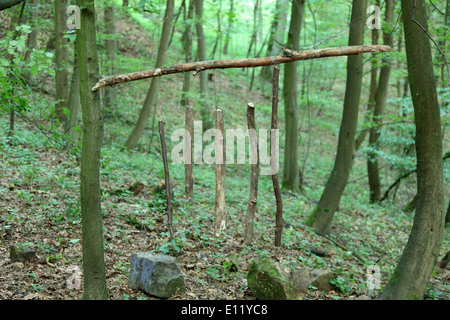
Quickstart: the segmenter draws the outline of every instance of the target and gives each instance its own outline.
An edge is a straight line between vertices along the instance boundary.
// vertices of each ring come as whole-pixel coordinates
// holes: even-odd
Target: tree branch
[[[20,3],[26,0],[0,0],[0,11],[7,9]]]
[[[277,56],[243,59],[215,60],[188,63],[142,71],[127,74],[108,76],[101,76],[101,78],[91,90],[96,91],[107,86],[115,86],[116,84],[150,78],[164,75],[194,71],[193,77],[200,72],[211,69],[244,68],[268,66],[297,61],[329,57],[356,55],[360,53],[379,52],[388,52],[393,50],[390,46],[382,45],[367,45],[365,46],[355,46],[339,47],[297,52],[290,50],[289,56],[283,55]]]

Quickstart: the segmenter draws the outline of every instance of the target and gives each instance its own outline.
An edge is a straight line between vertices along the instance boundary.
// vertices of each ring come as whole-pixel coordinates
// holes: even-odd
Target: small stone
[[[33,250],[25,246],[17,244],[13,244],[10,249],[10,258],[13,263],[16,262],[24,262],[32,260],[36,258],[36,252]]]

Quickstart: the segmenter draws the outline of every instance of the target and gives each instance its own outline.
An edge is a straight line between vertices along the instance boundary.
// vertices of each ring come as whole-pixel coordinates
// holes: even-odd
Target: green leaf
[[[35,64],[31,66],[31,71],[30,69],[32,76],[37,76],[38,72],[39,72],[38,68],[39,67]]]

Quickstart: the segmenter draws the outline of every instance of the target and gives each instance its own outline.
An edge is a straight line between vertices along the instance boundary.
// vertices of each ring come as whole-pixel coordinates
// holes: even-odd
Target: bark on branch
[[[284,54],[280,56],[262,57],[257,58],[241,59],[216,60],[186,63],[144,71],[135,72],[126,74],[109,76],[101,76],[101,78],[91,90],[96,91],[107,86],[115,86],[116,84],[144,79],[171,74],[187,72],[194,72],[194,76],[203,71],[211,69],[243,68],[258,67],[274,65],[302,60],[306,60],[329,57],[356,55],[361,53],[388,52],[392,50],[391,46],[381,45],[364,45],[362,46],[353,46],[329,48],[304,51],[295,51],[284,49]]]

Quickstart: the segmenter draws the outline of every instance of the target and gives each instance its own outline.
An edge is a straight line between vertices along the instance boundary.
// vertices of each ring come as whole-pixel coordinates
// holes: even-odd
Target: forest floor
[[[302,193],[283,192],[284,219],[283,246],[273,246],[275,201],[270,177],[260,176],[254,241],[247,245],[243,243],[244,223],[250,186],[250,165],[229,165],[226,169],[226,202],[228,215],[227,228],[221,238],[213,236],[215,170],[209,165],[194,165],[194,195],[188,198],[184,193],[184,166],[169,164],[174,194],[174,216],[175,238],[169,239],[164,191],[159,187],[164,175],[157,133],[152,140],[150,129],[136,151],[123,150],[123,144],[135,121],[149,83],[143,81],[132,85],[118,86],[120,103],[115,109],[106,113],[104,146],[102,152],[101,182],[107,280],[110,300],[157,299],[139,291],[130,289],[127,284],[131,257],[135,252],[150,252],[170,255],[175,257],[185,278],[187,291],[169,298],[175,300],[254,300],[247,286],[246,274],[250,262],[261,257],[270,257],[288,268],[308,267],[334,271],[338,276],[335,290],[325,293],[309,287],[306,300],[351,300],[367,294],[366,269],[375,265],[380,268],[382,289],[392,274],[408,238],[414,215],[405,213],[400,208],[414,196],[415,184],[414,178],[405,179],[395,201],[385,201],[383,205],[369,204],[364,155],[357,154],[351,178],[334,221],[329,239],[315,233],[303,223],[316,204],[333,163],[340,113],[343,90],[336,90],[333,94],[317,91],[318,98],[327,101],[314,109],[310,130],[302,129],[302,157],[307,147],[308,131],[311,140]],[[29,121],[18,118],[14,138],[0,137],[0,300],[82,300],[82,289],[69,289],[66,283],[72,266],[82,267],[80,202],[79,197],[79,164],[72,154],[44,135]],[[257,107],[257,127],[262,128],[270,122],[270,88],[248,91],[249,76],[236,76],[225,72],[213,74],[219,90],[214,94],[224,108],[225,125],[246,127],[245,106],[251,100]],[[175,128],[182,127],[183,109],[178,103],[182,83],[181,76],[164,78],[156,110],[158,116],[166,121],[167,141]],[[450,296],[450,270],[435,268],[425,295],[427,299],[448,300]],[[12,263],[8,256],[12,244],[24,244],[37,252],[37,260]],[[128,71],[136,71],[146,64],[138,58],[141,53],[124,42],[121,52]],[[446,227],[440,258],[449,249],[450,229]],[[385,170],[384,188],[397,177],[395,171]],[[129,22],[120,20],[118,24],[119,32],[133,29]],[[7,132],[7,119],[0,119],[0,132]],[[323,251],[326,255],[322,257],[312,253],[311,249]],[[280,128],[284,127],[282,111],[280,109]],[[132,33],[134,38],[145,37],[141,34]],[[192,91],[197,90],[198,83],[194,82]],[[169,150],[175,144],[168,141]],[[154,141],[149,151],[149,140]]]
[[[190,199],[183,195],[182,179],[174,177],[176,205],[174,223],[176,234],[173,240],[169,240],[163,195],[156,190],[159,184],[149,185],[145,173],[133,180],[131,171],[128,182],[118,184],[110,179],[113,174],[104,175],[102,187],[106,269],[110,299],[156,299],[139,291],[130,289],[127,284],[131,255],[137,252],[151,252],[171,255],[175,257],[185,278],[187,291],[169,299],[245,300],[254,298],[247,288],[246,274],[249,263],[258,257],[269,257],[292,269],[302,266],[335,271],[339,275],[336,289],[325,293],[310,288],[306,299],[352,299],[367,294],[365,270],[371,265],[377,264],[382,270],[382,286],[386,285],[388,274],[393,270],[411,227],[411,218],[385,209],[364,211],[346,210],[338,212],[331,237],[338,245],[314,233],[293,215],[287,214],[282,248],[273,247],[274,221],[273,210],[265,211],[263,201],[257,213],[255,241],[250,245],[243,245],[243,220],[245,216],[245,196],[240,199],[226,198],[229,215],[227,230],[221,239],[212,235],[213,211],[211,186],[195,185],[197,195]],[[4,152],[1,160],[0,183],[0,299],[58,299],[82,299],[82,290],[69,289],[66,284],[71,266],[81,267],[81,232],[78,195],[78,167],[72,159],[56,148],[32,146],[23,141],[13,146],[2,145]],[[435,269],[426,296],[431,299],[450,299],[450,270]],[[12,263],[8,256],[11,244],[24,244],[36,251],[38,258],[32,261]],[[294,202],[302,202],[301,198],[283,194],[283,199],[288,207]],[[310,252],[311,247],[326,252],[326,257],[316,256]],[[247,194],[248,187],[243,186],[234,196]],[[229,180],[242,180],[228,171]]]

